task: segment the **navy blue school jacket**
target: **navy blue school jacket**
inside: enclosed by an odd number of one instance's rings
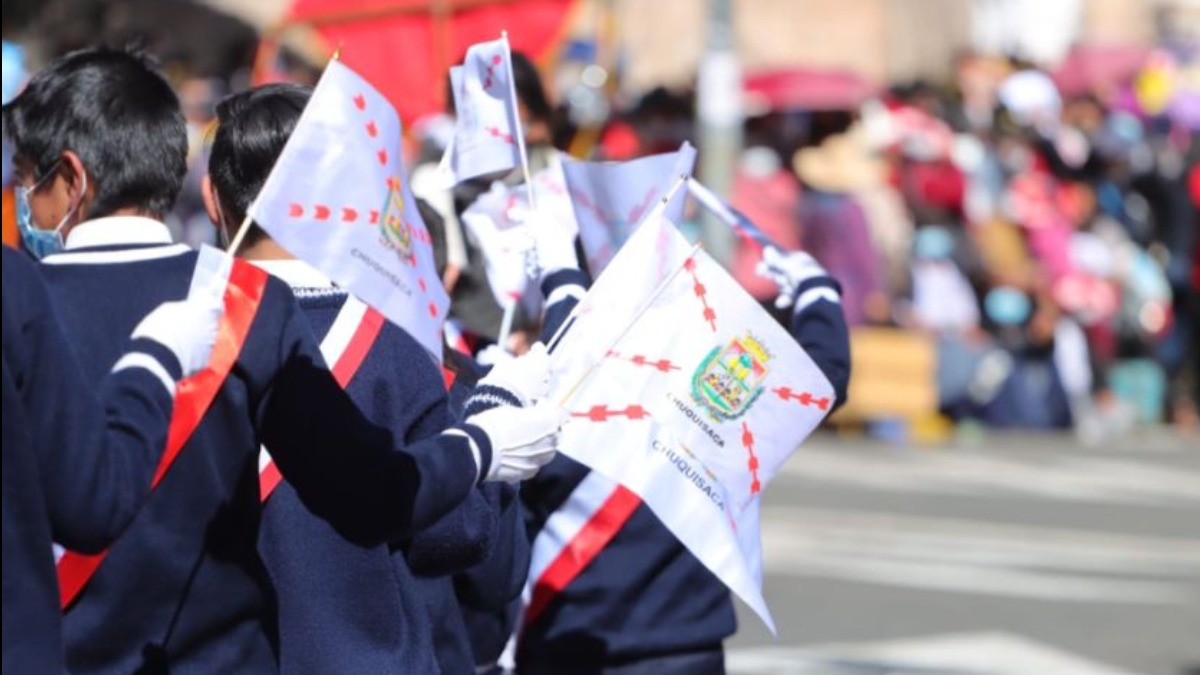
[[[582,664],[594,667],[721,649],[722,641],[736,632],[736,620],[728,589],[676,540],[645,504],[641,504],[600,554],[552,601],[533,624],[525,627],[518,653],[518,672],[571,672]],[[837,297],[837,283],[827,276],[806,281],[798,290],[799,306],[792,319],[792,333],[833,385],[839,404],[844,402],[849,375],[849,336]],[[530,538],[534,540],[551,514],[558,510],[588,473],[588,468],[561,454],[522,487],[522,500],[526,509]],[[569,297],[548,307],[544,335],[553,334],[575,301]],[[584,283],[584,278],[576,271],[552,274],[542,286],[547,297],[565,285]]]
[[[272,448],[277,466],[312,512],[332,523],[346,539],[369,547],[401,538],[430,523],[465,498],[478,476],[468,439],[444,436],[406,448],[389,430],[369,424],[326,369],[308,323],[286,284],[271,278],[233,370],[187,444],[132,525],[109,550],[107,559],[63,618],[69,668],[76,672],[276,672],[277,666],[270,639],[274,605],[270,583],[257,552],[260,510],[256,461],[260,443]],[[138,317],[160,302],[186,296],[198,254],[171,243],[164,225],[142,218],[112,218],[84,223],[70,233],[66,252],[47,258],[42,268],[69,335],[75,335],[86,376],[95,382],[116,359],[115,336],[128,334]],[[482,431],[464,425],[487,466],[491,450]]]
[[[151,479],[163,448],[172,409],[172,396],[161,381],[144,368],[124,369],[107,377],[99,400],[81,370],[52,307],[43,281],[31,259],[6,247],[2,251],[3,416],[3,671],[13,673],[64,673],[59,597],[51,543],[56,540],[80,551],[95,552],[108,545],[133,518],[149,490]],[[178,363],[164,349],[150,349],[173,378],[179,378]]]
[[[311,514],[287,481],[281,482],[265,505],[259,549],[274,586],[278,605],[278,635],[281,673],[434,673],[442,671],[435,647],[442,635],[452,651],[445,658],[470,664],[470,650],[461,621],[446,623],[429,605],[456,604],[446,575],[480,562],[491,547],[496,518],[484,492],[493,486],[478,486],[461,505],[400,545],[367,548],[345,540],[328,524]],[[386,322],[346,390],[367,418],[411,443],[435,436],[452,424],[442,374],[431,356],[405,331]],[[290,284],[316,335],[323,340],[350,296],[303,263],[295,260],[260,263],[262,267]]]
[[[422,532],[414,538],[407,558],[419,572],[419,587],[434,623],[434,644],[440,673],[474,672],[478,665],[495,663],[514,627],[513,617],[528,571],[530,550],[516,484],[488,483],[478,489],[488,508],[489,544],[485,549],[477,550],[473,565],[450,576],[439,574],[423,561],[437,559],[448,538],[431,531]],[[469,402],[473,413],[494,405],[495,399],[483,406],[470,398],[484,372],[470,357],[451,351],[447,356],[457,373],[449,392],[450,409],[455,420],[465,419]],[[471,541],[470,536],[461,533],[457,539]],[[480,388],[485,394],[496,391],[486,386]]]

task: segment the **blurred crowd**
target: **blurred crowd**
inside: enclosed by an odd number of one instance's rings
[[[744,147],[732,191],[731,202],[784,247],[807,249],[841,282],[847,321],[861,329],[892,329],[927,337],[934,345],[938,410],[945,418],[1010,429],[1076,429],[1086,441],[1164,420],[1190,429],[1197,426],[1197,228],[1200,197],[1200,86],[1196,52],[1148,51],[1126,75],[1110,79],[1083,76],[1066,68],[1050,72],[1008,59],[967,54],[956,62],[951,83],[911,82],[878,92],[847,95],[845,103],[822,102],[820,109],[777,108],[746,120]],[[659,151],[695,134],[688,99],[657,91],[628,116],[641,153]],[[746,244],[733,256],[734,275],[766,305],[774,290],[753,272],[758,250]],[[829,85],[810,75],[813,88]]]
[[[1197,284],[1197,229],[1200,189],[1200,52],[1147,50],[1125,74],[1105,79],[989,56],[963,55],[948,82],[912,82],[880,90],[864,84],[812,105],[788,100],[789,89],[831,86],[820,78],[784,80],[770,104],[748,115],[729,201],[783,247],[807,250],[841,282],[847,319],[853,327],[900,330],[934,344],[937,410],[951,421],[974,421],[990,427],[1029,429],[1075,428],[1086,440],[1161,421],[1197,427]],[[624,160],[677,148],[699,136],[694,92],[657,89],[629,101],[580,96],[579,90],[526,86],[521,94],[533,158],[556,148],[595,159]],[[217,102],[247,76],[243,71],[228,77],[181,77],[177,82],[193,143],[193,171],[170,224],[177,238],[192,244],[216,241],[200,197],[199,183]],[[487,291],[482,258],[454,220],[486,186],[479,186],[436,208],[447,221],[450,284],[461,321],[480,335],[494,334],[502,315]],[[436,162],[448,137],[449,119],[434,117],[412,122],[414,187],[420,195],[421,163]],[[738,280],[766,306],[774,296],[774,286],[752,273],[760,251],[750,245],[735,251],[730,264]],[[19,48],[5,43],[5,100],[24,72]],[[537,79],[531,62],[519,66]],[[312,69],[291,74],[313,79]]]
[[[786,245],[808,249],[843,285],[846,316],[854,326],[889,326],[928,335],[936,341],[937,407],[952,420],[974,420],[998,428],[1075,428],[1087,439],[1123,431],[1137,424],[1167,420],[1190,428],[1196,425],[1197,204],[1200,199],[1200,90],[1195,88],[1197,54],[1150,53],[1124,81],[1075,82],[1063,71],[1052,74],[1001,58],[961,57],[949,86],[919,82],[893,88],[849,110],[775,114],[751,121],[733,202]],[[736,266],[745,285],[761,299],[770,294],[750,273],[752,252],[742,250]],[[791,139],[784,129],[803,129]]]

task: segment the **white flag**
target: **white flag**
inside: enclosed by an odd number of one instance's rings
[[[402,122],[392,105],[368,82],[337,60],[330,62],[275,167],[248,213],[285,249],[315,267],[408,332],[433,353],[441,356],[441,328],[450,302],[436,272],[429,233],[421,219],[409,188],[401,157]]]
[[[563,158],[563,171],[567,188],[573,203],[581,241],[591,274],[598,276],[652,208],[666,193],[681,175],[691,175],[696,157],[695,148],[685,142],[677,152],[654,155],[624,162],[589,162]],[[666,212],[667,217],[678,223],[682,218],[686,195],[679,192],[671,201]]]
[[[531,279],[530,266],[535,264],[535,245],[525,221],[529,205],[522,191],[509,188],[497,181],[463,213],[461,220],[467,232],[482,253],[489,285],[498,303],[502,308],[521,300]]]
[[[484,174],[507,171],[521,164],[525,148],[521,124],[518,117],[510,51],[507,38],[503,37],[497,40],[475,44],[468,49],[463,65],[450,68],[450,77],[456,115],[455,132],[439,167],[449,185]]]
[[[572,415],[563,432],[562,451],[635,492],[694,555],[750,606],[773,632],[774,626],[761,591],[762,570],[758,515],[760,493],[782,464],[828,413],[834,401],[833,387],[791,335],[781,327],[707,254],[691,247],[668,220],[657,218],[646,222],[619,253],[567,321],[572,325],[553,349],[555,396]]]

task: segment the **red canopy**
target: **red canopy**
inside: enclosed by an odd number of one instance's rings
[[[749,74],[745,79],[743,87],[751,108],[766,108],[770,110],[847,110],[856,108],[876,93],[876,87],[860,76],[844,71],[797,68],[793,69],[764,71]]]
[[[377,0],[295,0],[285,24],[310,24],[326,40],[330,53],[341,44],[341,60],[371,82],[394,103],[407,125],[424,115],[444,110],[446,69],[460,61],[470,44],[498,38],[502,30],[507,30],[512,48],[537,61],[551,53],[559,44],[573,0]]]

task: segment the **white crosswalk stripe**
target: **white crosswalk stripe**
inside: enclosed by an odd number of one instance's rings
[[[782,576],[828,578],[962,593],[985,594],[1054,601],[1184,604],[1200,600],[1200,543],[1186,539],[1127,536],[1066,529],[1002,525],[976,521],[790,507],[768,507],[763,510],[764,548],[767,574]]]
[[[1019,674],[1092,675],[1189,672],[1195,662],[1193,622],[1200,617],[1200,460],[1194,445],[1178,437],[1111,443],[1111,447],[1083,448],[1067,437],[1003,438],[998,442],[939,450],[822,438],[799,449],[768,488],[762,510],[765,575],[782,632],[815,644],[784,645],[746,631],[732,642],[727,665],[733,675],[1015,675]],[[890,642],[858,642],[900,637]],[[963,630],[990,632],[953,634]]]
[[[789,460],[777,480],[903,493],[919,493],[992,498],[1030,497],[1061,501],[1171,507],[1200,505],[1200,471],[1145,463],[1137,458],[1056,454],[1007,456],[1002,454],[981,454],[958,450],[951,451],[845,452],[833,447],[804,447]]]

